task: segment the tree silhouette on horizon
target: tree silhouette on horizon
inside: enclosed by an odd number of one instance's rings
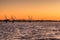
[[[16,17],[11,16],[11,20],[13,24],[15,20],[16,18]]]
[[[6,17],[8,16],[5,16],[5,20],[4,20],[6,23],[10,20]]]

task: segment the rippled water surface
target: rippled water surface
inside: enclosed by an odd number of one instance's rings
[[[4,22],[0,22],[0,40],[60,40],[60,22],[13,22],[15,23],[10,22],[6,23]]]

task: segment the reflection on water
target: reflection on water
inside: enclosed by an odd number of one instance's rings
[[[60,22],[17,22],[13,23],[9,22],[8,23],[0,22],[0,40],[60,40]]]

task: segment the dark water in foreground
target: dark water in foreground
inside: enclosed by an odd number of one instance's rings
[[[0,40],[60,40],[60,22],[13,22],[15,23],[10,22],[6,23],[4,22],[0,22]]]

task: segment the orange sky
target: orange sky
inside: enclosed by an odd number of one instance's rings
[[[11,18],[9,17],[13,16],[17,18],[15,19],[29,19],[28,16],[31,16],[33,20],[34,19],[47,20],[47,19],[50,20],[60,20],[60,1],[43,1],[45,0],[41,1],[39,0],[37,1],[38,0],[33,1],[35,0],[31,1],[33,0],[27,1],[23,0],[25,1],[21,1],[15,0],[17,1],[12,0],[14,1],[10,0],[12,1],[8,0],[3,1],[5,0],[2,1],[0,0],[0,19],[4,19],[6,15],[10,20]]]

